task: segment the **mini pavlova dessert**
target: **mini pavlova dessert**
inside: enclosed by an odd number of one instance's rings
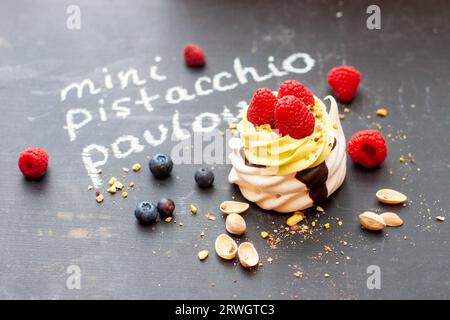
[[[342,185],[346,174],[346,145],[345,138],[341,125],[336,101],[330,95],[324,99],[330,102],[330,109],[328,113],[325,104],[311,93],[305,86],[294,80],[289,80],[282,83],[277,93],[267,88],[261,88],[256,91],[249,106],[237,128],[239,135],[230,140],[232,170],[229,175],[229,182],[238,185],[244,197],[248,200],[256,203],[263,209],[281,212],[291,212],[308,208],[321,203]]]

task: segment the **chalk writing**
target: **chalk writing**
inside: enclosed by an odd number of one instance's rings
[[[84,98],[101,95],[96,106],[73,107],[66,111],[64,128],[67,132],[69,141],[74,142],[85,129],[91,127],[95,124],[95,119],[105,122],[112,118],[123,120],[130,118],[136,110],[133,106],[142,106],[147,113],[153,112],[157,101],[161,101],[163,105],[176,105],[191,102],[197,98],[210,95],[219,92],[227,92],[252,82],[262,82],[275,77],[281,77],[291,74],[301,74],[309,72],[315,66],[315,61],[309,54],[299,52],[291,55],[277,63],[273,56],[267,57],[267,69],[264,73],[251,66],[245,66],[239,57],[235,58],[232,65],[232,72],[222,71],[212,75],[202,75],[195,80],[192,86],[174,85],[166,87],[163,91],[155,92],[151,85],[153,81],[166,83],[169,79],[160,69],[158,64],[163,60],[159,55],[154,58],[155,63],[147,68],[147,74],[135,68],[130,68],[113,73],[106,67],[100,68],[101,72],[100,80],[87,78],[69,84],[60,90],[60,100],[72,106],[82,103]],[[196,115],[189,128],[182,127],[180,123],[180,108],[173,111],[171,125],[161,123],[155,128],[148,128],[144,131],[141,138],[131,135],[123,135],[118,137],[108,146],[100,145],[96,143],[85,146],[81,153],[82,160],[94,187],[100,187],[103,182],[97,172],[99,168],[107,163],[110,151],[116,159],[123,159],[134,153],[139,153],[143,151],[146,145],[153,147],[161,145],[170,137],[171,141],[178,142],[192,138],[191,132],[195,134],[207,134],[215,132],[222,121],[228,124],[238,121],[241,110],[246,109],[246,101],[239,101],[235,106],[237,110],[232,112],[227,106],[223,106],[223,111],[219,113],[207,112]],[[105,98],[112,89],[116,93],[127,88],[127,96],[115,98],[109,103],[105,103]],[[134,88],[138,95],[134,98],[129,92]],[[189,142],[185,147],[191,147]]]

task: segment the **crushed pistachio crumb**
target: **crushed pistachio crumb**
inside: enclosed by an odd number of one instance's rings
[[[378,110],[377,108],[376,114],[381,117],[386,117],[388,115],[388,111],[384,108],[379,108]]]
[[[266,231],[262,231],[260,234],[260,236],[264,239],[266,239],[269,235]]]
[[[117,190],[122,190],[124,187],[124,185],[119,181],[115,181],[113,185]]]
[[[293,226],[300,222],[304,220],[305,216],[302,212],[298,211],[297,211],[285,221],[288,226]]]
[[[104,196],[100,193],[96,196],[96,200],[98,204],[99,203],[103,202],[104,198]]]
[[[190,206],[191,213],[195,215],[196,214],[198,210],[197,207],[192,204]]]
[[[209,213],[208,212],[205,216],[208,220],[215,221],[216,220],[215,216]]]
[[[200,250],[202,251],[198,252],[198,256],[199,260],[203,261],[204,260],[208,257],[209,253],[209,251],[207,250]]]
[[[107,193],[108,192],[112,194],[115,194],[117,192],[117,188],[113,185],[107,189]]]
[[[132,170],[136,172],[140,170],[141,169],[141,165],[138,163],[136,163],[132,165]]]

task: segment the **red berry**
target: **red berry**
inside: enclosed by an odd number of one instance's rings
[[[356,132],[350,139],[348,143],[347,149],[350,156],[354,162],[361,165],[366,168],[371,168],[376,166],[382,163],[386,159],[388,150],[385,139],[379,131],[375,130],[361,130],[363,131]]]
[[[271,90],[267,88],[258,88],[254,94],[249,106],[247,113],[247,118],[252,124],[257,125],[262,125],[269,124],[273,129],[274,125],[274,114],[275,104],[277,101],[277,99]]]
[[[310,90],[305,86],[299,82],[295,80],[287,80],[282,83],[279,88],[278,93],[278,99],[288,95],[292,95],[296,97],[302,101],[306,106],[313,106],[315,102],[314,97]]]
[[[339,100],[343,102],[350,102],[355,95],[359,84],[361,80],[361,75],[359,71],[355,68],[351,66],[339,66],[341,67],[336,67],[330,70],[327,77],[328,83],[331,87],[334,93]]]
[[[301,100],[294,96],[285,96],[278,100],[275,106],[275,127],[282,136],[288,135],[295,139],[301,139],[312,134],[314,130],[315,119],[313,114]]]
[[[187,44],[184,48],[184,56],[185,62],[188,66],[193,67],[200,67],[205,65],[205,58],[206,60],[205,54],[202,48],[197,45],[193,44]]]
[[[19,168],[24,176],[30,178],[37,178],[43,176],[46,172],[48,165],[48,155],[46,151],[42,149],[35,147],[34,147],[23,150],[19,156],[18,160],[18,164]]]

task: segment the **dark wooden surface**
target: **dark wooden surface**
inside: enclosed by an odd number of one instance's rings
[[[314,299],[450,298],[448,222],[435,222],[434,216],[449,214],[450,148],[449,1],[377,1],[381,8],[382,30],[372,31],[366,29],[367,1],[76,1],[81,9],[81,30],[66,29],[66,8],[72,1],[41,1],[2,1],[0,5],[0,157],[1,173],[0,214],[0,298],[114,298]],[[326,72],[332,67],[344,63],[355,65],[363,72],[363,83],[343,123],[347,139],[355,131],[380,126],[383,133],[388,136],[389,158],[380,168],[370,171],[360,170],[349,161],[347,178],[342,188],[327,202],[311,237],[292,236],[282,240],[277,249],[271,249],[259,235],[262,230],[271,231],[284,223],[285,216],[262,211],[253,205],[245,215],[249,229],[244,238],[254,242],[265,265],[253,273],[221,260],[214,255],[213,240],[225,228],[217,205],[233,196],[240,200],[239,190],[227,183],[228,165],[215,165],[216,184],[212,190],[200,191],[194,185],[193,174],[198,165],[176,166],[170,179],[161,182],[152,179],[146,165],[149,157],[158,152],[169,152],[175,143],[168,140],[158,147],[151,147],[142,137],[146,129],[153,131],[162,123],[172,132],[172,115],[178,110],[182,127],[189,128],[196,115],[205,112],[221,113],[225,104],[236,115],[238,101],[248,101],[253,91],[262,85],[274,88],[285,79],[296,78],[308,85],[319,97],[327,96]],[[203,75],[211,76],[222,71],[233,72],[233,61],[238,56],[246,66],[252,66],[262,73],[267,71],[267,56],[274,56],[276,64],[295,52],[307,52],[317,63],[307,74],[268,79],[262,83],[252,81],[226,92],[219,92],[175,105],[159,100],[154,103],[155,111],[148,113],[136,105],[127,119],[117,119],[108,107],[109,120],[101,123],[98,113],[98,98],[104,97],[107,105],[114,98],[125,96],[137,97],[137,88],[114,89],[100,95],[60,100],[60,90],[70,83],[87,78],[102,81],[102,66],[113,72],[135,68],[145,75],[155,56],[161,56],[160,70],[168,80],[147,83],[144,87],[163,96],[166,89],[179,84],[193,91],[194,80]],[[122,168],[139,161],[143,166],[141,173],[128,173],[125,181],[135,180],[136,187],[125,200],[107,195],[103,204],[97,204],[87,187],[91,182],[82,163],[81,150],[92,143],[108,146],[122,135],[135,135],[146,149],[123,159],[110,158],[103,168],[105,177],[122,175]],[[159,223],[154,231],[136,225],[133,213],[136,202],[143,200],[157,200],[163,196],[172,197],[177,203],[177,224]],[[31,182],[23,179],[17,168],[17,154],[30,145],[43,146],[50,154],[50,170],[43,180]],[[372,233],[360,230],[356,214],[368,209],[390,210],[400,214],[405,223],[401,228]],[[75,141],[71,142],[64,128],[66,113],[70,108],[85,108],[93,112],[94,120],[80,131]],[[208,55],[208,65],[204,70],[190,71],[183,64],[181,52],[184,43],[193,41],[202,44]],[[382,207],[374,198],[375,191],[383,187],[399,189],[409,196],[407,207]],[[67,290],[66,267],[78,264],[82,273],[81,290]],[[378,265],[381,270],[381,290],[367,290],[368,265]],[[205,262],[198,262],[196,252],[207,247],[211,254]],[[399,163],[399,156],[414,154],[416,165]],[[390,111],[387,118],[375,117],[375,109],[385,107]],[[190,216],[189,203],[199,206],[199,215]],[[203,216],[207,212],[215,213],[216,221],[209,221]],[[303,271],[303,279],[295,279],[293,272]],[[324,254],[324,246],[332,246],[333,252]],[[319,227],[330,222],[329,232]],[[206,228],[206,236],[202,240],[198,234]],[[222,120],[218,129],[225,129],[228,125]],[[317,215],[311,210],[308,224]],[[272,264],[265,262],[270,256],[274,259]],[[344,222],[339,227],[336,218]]]

